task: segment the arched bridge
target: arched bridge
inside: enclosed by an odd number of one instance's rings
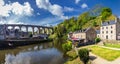
[[[53,31],[53,27],[44,26],[36,25],[20,24],[0,24],[0,35],[4,35],[5,39],[9,34],[9,37],[12,37],[14,35],[16,37],[18,37],[20,35],[25,35],[21,33],[26,33],[24,32],[28,33],[32,33],[30,34],[34,35],[38,34],[36,35],[43,34],[47,34],[47,35],[52,33]],[[14,32],[14,33],[13,34],[13,32]],[[18,33],[18,34],[17,35],[17,33]],[[12,36],[10,36],[10,35],[11,35]]]

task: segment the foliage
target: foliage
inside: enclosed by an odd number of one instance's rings
[[[75,51],[76,50],[73,50],[69,51],[66,53],[69,58],[70,56],[70,60],[76,59],[78,56]]]
[[[62,44],[62,47],[65,52],[70,51],[72,48],[72,43],[69,41],[67,41],[67,43]]]
[[[103,20],[104,20],[108,17],[112,15],[112,12],[110,8],[103,8],[101,13],[102,19]]]
[[[87,63],[89,60],[89,50],[85,48],[83,48],[78,51],[79,58],[80,56],[81,62],[82,60],[84,64],[88,64]]]
[[[81,60],[78,58],[74,59],[75,60],[65,62],[64,64],[82,64]]]
[[[32,33],[31,35],[30,33],[29,37],[33,37]]]
[[[93,26],[97,26],[97,22],[93,21],[92,25],[93,23]]]
[[[53,39],[54,47],[55,47],[61,51],[64,52],[63,48],[62,47],[63,44],[67,42],[64,38],[55,38]]]
[[[54,33],[55,31],[56,37],[59,37],[57,38],[62,37],[65,35],[62,33],[66,32],[66,30],[63,25],[58,25],[58,26],[54,28]]]
[[[62,38],[67,39],[67,35],[69,32],[73,32],[78,30],[85,29],[89,27],[92,27],[96,29],[100,29],[99,28],[101,24],[101,21],[103,21],[103,18],[107,20],[113,20],[115,16],[111,14],[113,13],[112,12],[110,8],[108,8],[102,7],[98,5],[99,6],[96,6],[93,10],[92,12],[92,10],[88,11],[85,12],[81,14],[77,17],[73,17],[69,19],[64,20],[63,22],[54,27],[54,31],[55,37],[53,38]]]
[[[97,43],[101,41],[101,39],[99,38],[95,38],[95,43]]]

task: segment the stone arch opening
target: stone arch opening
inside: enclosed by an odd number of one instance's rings
[[[39,30],[38,27],[34,27],[35,36],[37,34],[39,34]]]

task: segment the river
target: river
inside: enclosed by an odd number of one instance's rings
[[[17,47],[12,49],[2,50],[0,50],[0,64],[62,64],[64,63],[66,59],[63,54],[63,53],[60,49],[55,46],[54,46],[52,42],[46,42],[48,43],[43,43],[30,45]]]

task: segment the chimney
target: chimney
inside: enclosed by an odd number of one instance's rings
[[[116,23],[117,21],[118,23],[119,19],[116,15],[115,20]]]

